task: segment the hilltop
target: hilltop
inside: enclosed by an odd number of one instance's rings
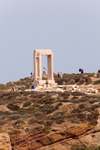
[[[94,85],[99,85],[100,83],[100,73],[86,73],[82,74],[63,74],[62,78],[58,78],[57,74],[56,73],[54,79],[57,84],[60,85],[91,85],[89,84]],[[18,80],[20,81],[10,82],[6,84],[0,84],[0,90],[1,92],[4,91],[2,92],[7,91],[12,91],[12,89],[14,86],[18,86],[19,90],[30,89],[31,89],[32,84],[34,84],[34,76],[30,77],[28,77]],[[42,77],[45,81],[47,78],[47,74],[45,75],[43,75]]]
[[[74,92],[70,91],[58,92],[54,91],[50,92],[48,91],[44,92],[38,91],[25,91],[25,89],[30,88],[34,81],[34,77],[28,77],[15,82],[8,83],[5,85],[1,85],[0,88],[0,133],[6,133],[10,136],[11,143],[13,150],[60,150],[100,150],[100,96],[99,92],[97,93],[87,94],[83,92],[76,91]],[[68,75],[70,74],[64,74],[62,79],[55,76],[55,81],[59,84],[67,85],[71,83],[72,84],[89,86],[87,85],[92,85],[95,86],[96,84],[99,91],[99,74],[74,74]],[[14,85],[19,86],[20,90],[15,92],[11,90]],[[47,78],[44,75],[43,78]]]

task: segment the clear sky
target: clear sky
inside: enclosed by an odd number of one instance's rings
[[[54,72],[56,73],[60,72],[65,73],[78,73],[79,68],[83,68],[85,72],[97,72],[100,67],[100,0],[0,0],[0,83],[7,83],[11,81],[16,81],[22,78],[29,77],[30,73],[33,69],[33,49],[52,49],[54,56]],[[46,61],[46,57],[43,57],[43,67],[47,66]]]

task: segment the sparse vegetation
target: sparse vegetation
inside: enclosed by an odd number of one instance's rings
[[[94,148],[92,147],[72,147],[71,150],[100,150],[100,146]]]
[[[2,131],[6,129],[6,133],[7,131],[13,140],[14,137],[16,142],[19,138],[20,143],[21,142],[23,134],[28,134],[27,139],[30,138],[29,139],[33,138],[35,141],[35,136],[37,139],[41,137],[41,138],[45,135],[49,138],[44,141],[48,140],[50,142],[55,142],[57,137],[59,142],[63,135],[58,135],[59,132],[64,129],[64,130],[68,127],[70,128],[78,126],[76,125],[86,124],[90,127],[95,126],[98,124],[99,113],[100,103],[100,96],[98,95],[89,95],[79,92],[67,92],[69,91],[61,92],[37,92],[33,91],[27,92],[22,90],[22,86],[25,89],[30,87],[34,79],[26,78],[16,82],[12,82],[5,85],[0,84],[0,109],[1,107],[0,116],[0,125],[1,129],[0,130]],[[55,77],[56,82],[60,84],[84,84],[88,84],[92,83],[91,77],[94,77],[94,74],[80,74],[82,75],[76,74],[64,74],[62,79],[57,77],[57,74]],[[11,91],[7,92],[3,92],[2,89],[8,89],[14,86],[14,85],[18,85],[22,91],[18,92]],[[74,147],[76,148],[72,148],[72,150],[80,150],[78,149],[87,150],[91,148],[89,148],[85,149],[84,147]],[[97,147],[97,149],[95,148],[92,150],[99,150],[100,148],[100,147]],[[54,138],[52,138],[52,134],[56,134]],[[64,138],[68,137],[67,136],[67,133],[66,132]],[[93,133],[95,137],[95,133]],[[51,137],[48,136],[51,135]]]
[[[96,85],[100,84],[100,80],[96,81],[92,84]]]
[[[9,103],[7,106],[7,108],[8,108],[13,111],[17,111],[20,107],[17,105],[11,104],[13,103]]]
[[[23,105],[23,107],[27,107],[31,105],[31,102],[25,102]]]
[[[14,130],[11,132],[9,132],[10,135],[19,134],[21,133],[21,131],[17,129],[15,130]]]

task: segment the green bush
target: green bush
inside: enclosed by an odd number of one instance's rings
[[[80,104],[79,107],[79,109],[84,109],[85,107],[85,105],[84,104]]]
[[[53,104],[55,101],[55,99],[50,97],[45,98],[47,97],[44,98],[39,100],[38,103],[45,104]]]
[[[10,115],[9,118],[9,120],[16,120],[20,118],[20,116],[15,114],[14,115]]]
[[[93,83],[92,82],[91,78],[86,78],[86,85]]]
[[[56,121],[57,124],[61,124],[65,122],[64,119],[60,118],[57,120]]]
[[[49,114],[53,112],[54,110],[55,112],[55,107],[52,105],[45,105],[40,107],[40,111],[42,111],[44,113]]]
[[[60,97],[67,98],[70,96],[70,92],[64,91],[66,92],[60,93]]]
[[[92,125],[96,126],[98,122],[96,121],[98,120],[94,120],[90,121],[88,125]]]
[[[16,111],[21,108],[17,105],[15,105],[11,103],[10,102],[7,106],[7,108],[8,108],[13,111]]]
[[[72,113],[81,113],[83,111],[78,108],[76,108],[72,110]]]
[[[45,123],[45,126],[51,126],[53,123],[53,121],[49,120]]]
[[[59,101],[62,102],[67,103],[72,101],[69,100],[63,99]]]
[[[100,84],[100,80],[96,81],[92,84],[96,85]]]
[[[96,105],[92,105],[91,108],[94,112],[95,109],[100,107],[100,104],[94,104]]]
[[[99,115],[98,111],[93,111],[95,112],[91,112],[91,113],[87,115],[87,121],[89,122],[94,121],[98,119],[98,115]]]
[[[17,120],[14,124],[14,125],[18,125],[19,124],[24,123],[24,121],[20,119],[21,120]]]
[[[29,124],[33,124],[37,122],[37,120],[33,118],[29,120],[28,123]]]
[[[21,133],[21,131],[17,129],[15,130],[14,130],[8,133],[11,135],[17,134]]]
[[[85,93],[77,92],[72,92],[71,95],[76,96],[85,96],[86,94]]]
[[[0,120],[0,124],[1,126],[7,123],[8,122],[4,120]]]
[[[55,110],[58,109],[59,109],[59,107],[63,104],[60,102],[55,106]]]
[[[25,102],[23,105],[23,107],[27,107],[31,105],[31,102]]]
[[[46,132],[46,134],[50,133],[51,129],[49,126],[45,126],[43,130],[45,134]]]
[[[10,116],[12,113],[8,111],[3,112],[5,111],[0,111],[0,116]]]
[[[79,83],[78,81],[78,85],[81,85],[85,83],[83,82],[87,81],[83,78],[80,78]]]
[[[17,113],[21,115],[26,115],[28,113],[27,109],[23,108],[19,108],[21,109],[18,109]]]
[[[98,146],[94,148],[92,147],[72,147],[71,150],[100,150],[100,146]]]
[[[73,121],[73,123],[79,123],[79,121],[84,122],[87,120],[86,115],[85,113],[75,113],[70,115],[69,116],[68,114],[67,119],[68,117],[71,122]]]
[[[99,102],[99,100],[97,99],[90,99],[89,102],[91,104],[97,102]]]

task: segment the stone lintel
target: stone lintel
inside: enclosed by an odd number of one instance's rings
[[[47,50],[39,49],[41,50],[38,49],[33,51],[36,53],[36,57],[38,57],[39,54],[44,55],[49,55],[53,54],[52,51],[53,50]]]

